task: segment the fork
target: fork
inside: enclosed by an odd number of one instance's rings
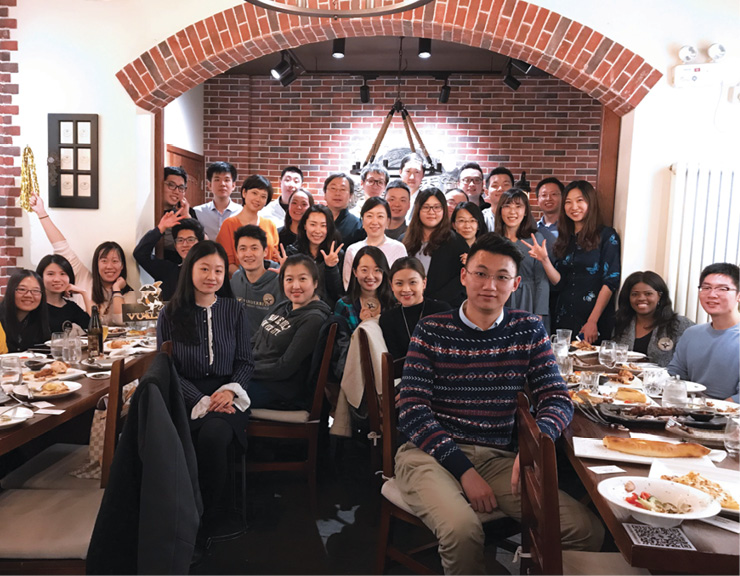
[[[9,391],[8,396],[17,402],[21,405],[35,410],[37,407],[27,402],[20,400],[14,393],[10,392]]]

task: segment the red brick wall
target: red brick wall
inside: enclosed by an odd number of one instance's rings
[[[503,163],[518,176],[524,170],[533,186],[542,177],[554,175],[567,182],[577,177],[596,182],[602,104],[556,78],[523,78],[519,90],[514,92],[503,84],[500,77],[460,75],[450,77],[451,94],[448,104],[439,104],[438,96],[442,81],[422,77],[403,79],[402,97],[431,155],[441,160],[447,172],[467,161],[478,161],[486,171]],[[233,76],[218,77],[205,82],[204,140],[206,161],[227,160],[237,167],[240,181],[251,173],[265,174],[277,186],[281,168],[289,164],[299,165],[306,173],[306,185],[313,192],[320,192],[324,178],[332,171],[348,171],[356,160],[364,160],[382,122],[396,96],[396,82],[393,78],[369,80],[371,103],[361,104],[358,97],[362,79],[337,76],[306,76],[287,87],[265,77]],[[392,122],[380,151],[408,145],[401,118],[397,115]]]
[[[14,74],[18,72],[18,64],[13,61],[17,47],[17,41],[12,40],[12,33],[17,27],[17,21],[10,17],[10,8],[16,6],[17,0],[0,0],[0,294],[4,293],[4,288],[12,271],[16,266],[17,258],[22,256],[22,248],[16,245],[16,239],[23,233],[15,220],[21,216],[21,210],[17,206],[17,199],[19,195],[19,189],[16,185],[16,177],[20,175],[20,148],[17,144],[17,138],[20,134],[20,127],[12,124],[18,113],[18,106],[14,104],[14,97],[18,92],[18,85]]]

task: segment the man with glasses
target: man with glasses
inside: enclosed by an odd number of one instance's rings
[[[738,397],[740,382],[740,312],[738,308],[740,301],[740,269],[737,265],[729,263],[716,263],[708,266],[701,272],[699,287],[699,300],[702,307],[711,319],[710,323],[693,326],[686,330],[677,344],[675,353],[667,369],[669,373],[690,381],[701,383],[707,387],[705,394],[713,398],[738,402]]]
[[[483,210],[491,206],[483,199],[484,178],[483,171],[479,164],[475,162],[466,162],[460,169],[458,181],[458,186],[467,196],[470,201],[475,203]]]
[[[377,163],[367,165],[363,168],[360,175],[363,200],[357,202],[350,212],[359,218],[361,217],[361,212],[364,202],[369,198],[382,196],[385,191],[389,179],[389,175],[385,167]]]
[[[181,214],[169,211],[165,213],[156,227],[146,233],[138,243],[133,253],[135,259],[142,269],[146,271],[154,280],[162,282],[160,299],[167,302],[174,293],[177,285],[181,265],[187,254],[194,245],[200,241],[204,240],[204,228],[196,218],[184,218]],[[177,264],[168,258],[160,259],[154,253],[154,248],[165,232],[171,228],[174,240],[174,244],[179,262]]]
[[[163,213],[168,212],[180,213],[183,217],[188,216],[192,218],[196,218],[195,212],[188,202],[185,195],[187,188],[187,174],[182,167],[167,166],[164,170],[163,201]],[[167,229],[164,234],[164,256],[176,263],[180,260],[176,252],[172,235],[171,230]]]
[[[529,389],[540,430],[555,440],[572,419],[573,407],[555,361],[546,330],[537,315],[507,309],[504,305],[521,280],[517,270],[523,257],[511,242],[493,233],[485,233],[473,243],[460,278],[468,296],[459,309],[422,318],[414,331],[399,389],[399,428],[409,440],[396,454],[396,478],[405,501],[439,539],[439,550],[445,574],[485,574],[483,549],[484,535],[479,513],[489,513],[496,509],[515,519],[521,518],[521,507],[515,419],[518,392]],[[586,507],[560,491],[561,537],[565,548],[599,551],[603,537],[603,526]]]

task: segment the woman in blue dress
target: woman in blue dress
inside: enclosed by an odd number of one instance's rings
[[[542,263],[550,281],[559,291],[555,310],[551,312],[553,327],[571,329],[574,335],[581,334],[586,341],[598,344],[602,339],[609,338],[613,332],[615,312],[615,295],[619,287],[621,267],[619,236],[614,229],[602,224],[599,211],[597,193],[592,185],[582,179],[570,183],[564,190],[564,199],[558,224],[559,235],[554,247],[554,265],[547,256],[546,240],[540,243],[532,236],[532,245],[528,244],[531,255]]]

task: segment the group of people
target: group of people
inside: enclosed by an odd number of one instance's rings
[[[376,318],[392,356],[409,358],[399,390],[400,427],[410,441],[397,454],[399,483],[411,507],[439,534],[445,569],[479,571],[481,558],[473,552],[483,540],[474,512],[497,507],[518,517],[518,469],[513,436],[516,392],[529,385],[542,431],[555,438],[570,420],[573,409],[551,353],[548,333],[562,327],[592,344],[612,337],[683,377],[706,384],[710,397],[738,399],[739,281],[736,264],[713,264],[700,275],[700,303],[713,319],[710,325],[696,326],[674,312],[664,279],[651,271],[631,273],[621,288],[620,237],[601,221],[597,191],[584,179],[565,185],[552,176],[539,181],[534,191],[542,217],[535,221],[528,192],[515,187],[512,172],[501,166],[486,175],[478,163],[469,162],[460,167],[458,189],[423,188],[424,162],[413,153],[402,160],[399,179],[391,179],[385,167],[371,163],[361,173],[362,200],[353,204],[356,183],[345,172],[328,175],[323,186],[324,204],[303,187],[303,171],[292,165],[282,171],[277,195],[268,178],[250,174],[240,187],[241,205],[231,198],[237,186],[237,170],[228,162],[215,162],[206,169],[212,201],[192,208],[185,198],[187,175],[181,167],[167,167],[164,174],[164,211],[156,227],[142,237],[133,253],[139,266],[160,283],[165,306],[158,319],[157,343],[170,342],[191,420],[207,517],[217,515],[224,499],[228,446],[235,441],[246,447],[245,427],[249,408],[302,409],[311,398],[304,381],[322,327],[333,314],[343,317],[351,331],[364,321]],[[126,257],[120,245],[109,240],[96,247],[90,270],[81,262],[36,195],[30,202],[53,248],[34,271],[22,269],[10,278],[0,310],[0,350],[21,351],[43,342],[67,320],[85,327],[95,305],[105,324],[122,323],[122,305],[134,302],[135,292],[127,283]],[[599,549],[601,528],[584,507],[562,496],[564,541],[582,549]],[[465,545],[442,518],[453,518],[465,525]]]

